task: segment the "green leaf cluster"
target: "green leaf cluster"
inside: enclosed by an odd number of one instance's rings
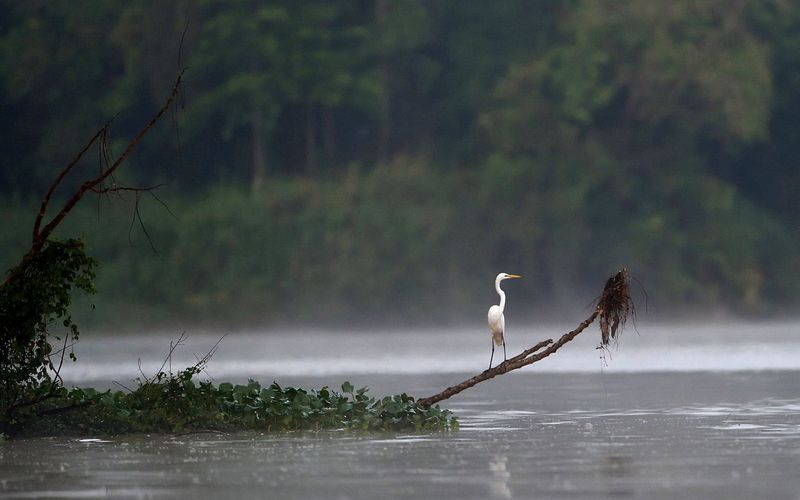
[[[225,383],[217,385],[207,381],[195,382],[196,366],[172,375],[162,373],[150,380],[142,381],[135,391],[100,392],[90,388],[78,388],[59,392],[60,397],[47,400],[36,408],[37,416],[11,429],[15,436],[53,435],[111,435],[127,433],[174,433],[200,431],[267,431],[340,429],[382,431],[386,430],[433,431],[457,429],[458,423],[449,411],[436,406],[429,408],[419,406],[411,396],[404,394],[376,399],[368,395],[366,388],[356,389],[348,382],[343,383],[341,393],[326,387],[317,390],[283,387],[275,382],[266,387],[253,380],[244,385]]]
[[[16,268],[9,271],[15,277],[0,287],[0,427],[12,424],[29,413],[32,404],[52,396],[60,385],[56,373],[72,344],[78,340],[79,330],[69,311],[73,290],[81,290],[90,294],[95,292],[94,283],[96,260],[85,254],[82,240],[70,239],[65,241],[47,240],[40,252],[26,259]],[[58,320],[60,329],[51,333],[50,326]],[[60,350],[54,351],[54,341]],[[74,361],[74,353],[68,356]]]

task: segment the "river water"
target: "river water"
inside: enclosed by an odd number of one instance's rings
[[[610,351],[595,350],[596,332],[587,332],[541,363],[479,385],[443,403],[460,418],[460,431],[434,434],[325,432],[257,433],[43,439],[0,442],[0,498],[323,498],[327,499],[416,498],[759,498],[800,499],[800,324],[790,323],[695,325],[637,325]],[[300,330],[277,332],[232,332],[224,338],[205,375],[218,381],[255,379],[314,388],[350,380],[357,386],[369,386],[374,396],[405,391],[425,397],[486,368],[489,352],[488,335],[465,328],[438,331],[344,333]],[[175,331],[160,335],[115,337],[89,336],[81,341],[78,363],[70,367],[66,379],[80,385],[111,386],[111,381],[129,384],[141,368],[147,375],[158,369]],[[206,352],[224,332],[193,332],[171,360],[174,370]],[[509,332],[509,355],[566,329],[554,327]]]

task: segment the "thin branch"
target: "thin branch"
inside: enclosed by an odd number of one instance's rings
[[[152,238],[149,233],[143,221],[139,208],[139,204],[141,192],[136,192],[134,210],[134,214],[139,223],[142,230],[147,239],[150,246],[153,252],[157,255],[159,254],[156,248]],[[129,239],[130,237],[130,231],[129,233]]]
[[[531,354],[539,350],[548,345],[553,343],[553,339],[547,339],[524,351],[520,354],[510,359],[509,361],[514,361],[525,358]]]
[[[37,416],[44,416],[51,415],[68,412],[74,410],[86,407],[91,405],[94,403],[91,401],[81,401],[67,406],[45,409],[36,412]]]
[[[55,393],[56,392],[52,390],[44,394],[39,395],[31,399],[27,400],[21,400],[17,399],[12,405],[10,405],[6,411],[6,414],[10,416],[18,409],[33,406],[46,400],[56,397]]]
[[[182,33],[179,44],[177,58],[178,67],[183,67],[182,55],[183,51],[183,46],[186,35],[188,32],[189,25],[190,23],[188,18]]]
[[[126,390],[130,393],[133,393],[134,391],[128,387],[121,383],[117,381],[112,381],[112,383],[121,387]]]
[[[152,196],[155,200],[159,202],[162,206],[175,220],[179,220],[179,219],[176,214],[172,212],[168,205],[155,194],[154,190],[147,190],[146,192]]]
[[[171,122],[175,134],[178,169],[182,171],[183,167],[183,161],[182,146],[179,121],[178,118],[178,111],[184,107],[183,103],[185,100],[185,95],[180,95],[171,110]],[[184,41],[189,27],[189,21],[187,20],[179,43],[177,60],[178,58],[178,67],[183,68],[182,54]]]
[[[229,334],[224,334],[224,335],[217,340],[217,341],[209,350],[198,362],[196,366],[202,365],[206,365],[217,351],[221,342]]]
[[[57,355],[68,349],[72,347],[76,344],[76,342],[72,342],[66,345],[65,345],[63,349],[59,349],[52,352],[51,355]]]
[[[174,434],[170,437],[174,438],[185,437],[185,436],[201,434],[209,434],[226,435],[230,433],[217,429],[213,429],[209,428],[207,429],[201,429],[189,431],[186,431]]]
[[[194,354],[197,361],[194,367],[200,371],[206,374],[209,378],[213,380],[213,377],[206,371],[206,367],[211,359],[215,354],[219,346],[222,341],[228,334],[224,334],[224,335],[217,340],[217,341],[202,358],[199,358],[196,353]]]
[[[167,99],[160,109],[129,143],[124,151],[114,162],[114,163],[99,176],[83,183],[58,213],[48,224],[44,226],[39,234],[40,240],[45,240],[89,190],[100,184],[107,178],[112,175],[115,171],[128,157],[132,151],[136,148],[143,138],[155,125],[164,113],[168,110],[179,93],[183,72],[183,70],[179,75]]]
[[[103,187],[98,187],[90,188],[91,191],[97,194],[102,194],[114,192],[128,191],[135,192],[145,192],[149,191],[154,190],[164,185],[162,184],[146,187],[129,187],[125,186]]]
[[[145,375],[142,369],[142,367],[141,358],[137,358],[137,360],[138,370],[144,382],[145,383],[149,382],[149,378]]]
[[[168,362],[171,364],[171,359],[174,352],[179,346],[183,345],[188,337],[186,331],[182,331],[179,337],[176,341],[170,341],[170,348],[161,366],[154,375],[151,379],[147,379],[148,383],[149,382],[155,381],[158,377],[159,374],[163,373],[163,371]]]
[[[62,368],[68,341],[71,335],[65,334],[64,345],[60,351],[60,357],[59,364],[58,368],[54,370],[55,374],[55,377],[52,382],[50,391],[52,392],[56,386],[56,381],[57,379],[62,386],[63,384],[63,380],[60,374],[61,368]]]
[[[104,137],[107,130],[110,124],[110,122],[96,132],[96,133],[70,162],[65,166],[51,185],[43,200],[34,223],[32,238],[34,243],[40,238],[40,229],[43,218],[46,214],[46,210],[52,196],[59,185],[71,170],[83,157],[86,153],[94,144],[98,138]]]

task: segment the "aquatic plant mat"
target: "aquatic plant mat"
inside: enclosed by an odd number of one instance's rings
[[[72,389],[38,407],[36,418],[27,419],[24,426],[16,429],[16,436],[74,435],[112,435],[132,433],[163,433],[222,432],[252,430],[264,431],[342,429],[355,430],[413,430],[436,431],[457,428],[458,423],[449,411],[435,407],[424,407],[416,403],[413,397],[403,394],[376,399],[368,395],[366,388],[356,389],[348,382],[342,383],[341,392],[325,387],[315,391],[282,386],[275,383],[263,388],[256,380],[243,385],[192,381],[195,369],[191,368],[172,376],[162,375],[155,380],[144,382],[134,391],[99,392],[93,389]]]

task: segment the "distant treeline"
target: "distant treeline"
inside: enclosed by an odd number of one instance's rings
[[[499,270],[527,275],[516,286],[520,309],[577,305],[623,263],[644,286],[650,304],[663,309],[715,307],[757,314],[789,309],[800,301],[799,209],[800,171],[800,4],[775,0],[656,0],[644,2],[526,0],[495,2],[473,0],[209,1],[85,1],[65,2],[4,2],[0,20],[0,192],[3,196],[0,261],[7,269],[17,260],[37,200],[55,174],[100,126],[114,116],[112,149],[133,133],[163,100],[180,68],[187,67],[181,105],[141,146],[119,179],[137,185],[167,184],[163,195],[177,219],[154,200],[143,199],[140,209],[158,254],[151,253],[137,224],[130,230],[131,206],[110,196],[98,210],[81,211],[71,223],[100,259],[98,315],[111,317],[121,310],[144,311],[154,320],[301,320],[425,318],[440,310],[454,318],[493,299],[491,278]]]
[[[506,287],[513,297],[509,305],[516,315],[566,319],[563,312],[583,313],[590,306],[599,283],[622,264],[628,264],[648,295],[635,284],[634,293],[640,309],[653,315],[720,307],[753,314],[769,312],[798,298],[796,247],[780,225],[728,187],[709,177],[675,182],[669,202],[648,191],[653,206],[670,202],[677,204],[672,212],[631,210],[626,199],[589,189],[585,194],[568,198],[547,188],[543,178],[552,173],[550,166],[494,160],[468,173],[444,173],[425,164],[398,160],[391,165],[362,171],[354,168],[337,180],[283,179],[270,182],[256,195],[240,188],[219,188],[189,197],[165,196],[176,219],[156,202],[140,202],[141,215],[156,252],[132,216],[132,199],[103,201],[99,208],[90,204],[74,214],[63,234],[85,234],[89,253],[100,259],[94,312],[76,314],[84,320],[136,325],[180,322],[243,324],[271,321],[283,323],[374,321],[409,323],[435,318],[441,321],[484,321],[485,309],[497,299],[492,284],[497,270],[519,272],[526,277]],[[2,262],[9,265],[19,254],[13,242],[26,241],[27,233],[32,210],[17,205],[2,207],[3,227],[15,228],[4,234]]]

